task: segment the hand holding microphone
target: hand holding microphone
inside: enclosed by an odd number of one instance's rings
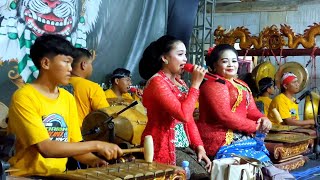
[[[204,78],[206,73],[207,73],[207,70],[204,68],[200,66],[196,65],[188,64],[189,63],[185,64],[184,69],[186,71],[192,73],[191,86],[192,87],[198,89],[199,89],[199,87]]]
[[[215,75],[208,72],[207,71],[206,69],[205,71],[204,78],[209,79],[207,80],[212,80],[217,81],[224,84],[225,83],[224,80],[223,80]],[[184,69],[186,72],[193,73],[195,66],[197,66],[196,64],[194,67],[194,65],[187,63],[186,65],[185,63]],[[198,67],[200,67],[199,65]]]
[[[137,86],[130,86],[129,89],[130,92],[137,95],[141,100],[143,94],[143,90],[138,88]]]

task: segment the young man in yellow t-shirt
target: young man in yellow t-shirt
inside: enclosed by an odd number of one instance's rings
[[[70,42],[63,37],[58,35],[50,35],[44,34],[36,39],[30,50],[30,56],[39,71],[39,75],[37,79],[30,84],[26,85],[14,93],[9,110],[8,133],[16,135],[16,153],[9,161],[12,168],[20,170],[12,172],[13,175],[20,176],[48,176],[52,174],[61,173],[65,171],[66,167],[67,157],[73,157],[77,160],[85,164],[95,167],[98,165],[107,165],[106,161],[101,159],[91,152],[96,152],[108,159],[116,158],[122,154],[121,150],[117,145],[105,142],[98,141],[80,142],[82,138],[80,131],[77,109],[74,98],[70,93],[63,89],[57,86],[61,84],[64,85],[68,84],[71,74],[71,64],[73,60],[72,56],[74,49]]]
[[[126,69],[122,68],[116,68],[118,69],[114,70],[112,74],[110,79],[112,86],[112,87],[106,90],[105,93],[107,99],[111,98],[126,99],[133,100],[133,99],[130,93],[129,94],[130,87],[132,84],[130,73],[130,71]]]
[[[263,103],[264,109],[264,113],[267,117],[268,114],[268,111],[270,104],[272,100],[270,97],[270,96],[274,95],[274,91],[275,91],[274,87],[274,83],[272,78],[268,77],[264,77],[266,78],[262,78],[258,83],[259,87],[259,92],[258,96],[255,100],[257,103],[257,101],[261,101]]]
[[[74,95],[76,102],[79,118],[79,124],[82,128],[82,123],[84,119],[89,113],[93,111],[100,110],[105,112],[105,108],[109,107],[105,94],[102,88],[98,84],[88,80],[92,73],[93,68],[92,65],[93,59],[92,55],[88,50],[81,48],[76,48],[74,54],[74,58],[72,64],[72,69],[70,81],[70,84],[72,84],[74,91]]]
[[[139,104],[134,107],[134,108],[143,114],[146,115],[146,113],[145,109],[140,101],[143,93],[141,89],[136,89],[136,93],[135,91],[132,97],[130,93],[129,92],[131,84],[132,86],[130,71],[126,69],[122,68],[118,68],[113,71],[113,72],[110,78],[111,84],[112,84],[111,88],[107,89],[105,92],[106,97],[108,101],[109,101],[115,105],[124,103],[124,105],[129,105],[133,100],[137,100]]]
[[[271,112],[273,108],[277,109],[285,125],[310,127],[310,126],[315,124],[314,120],[299,120],[298,104],[295,103],[295,100],[294,95],[299,92],[299,88],[300,84],[299,83],[296,75],[292,73],[288,72],[289,73],[284,73],[281,79],[281,91],[282,93],[275,97],[272,101],[269,107],[269,112],[270,112]],[[279,124],[279,123],[276,119],[276,118],[274,114],[275,113],[269,113],[268,118],[275,124]]]

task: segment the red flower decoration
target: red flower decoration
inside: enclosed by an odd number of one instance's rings
[[[215,47],[209,47],[207,54],[207,56],[210,56]]]

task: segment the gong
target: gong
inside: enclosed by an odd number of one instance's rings
[[[259,64],[259,65],[254,68],[252,72],[252,76],[255,82],[257,88],[259,87],[258,83],[262,78],[269,77],[273,79],[274,79],[276,73],[276,69],[273,64],[269,61],[266,61]]]
[[[304,111],[304,118],[305,120],[310,119],[314,119],[314,113],[317,117],[319,110],[319,104],[320,96],[318,92],[312,91],[311,90],[312,102],[311,101],[310,96],[307,96],[305,100]],[[313,106],[314,110],[312,108]]]
[[[303,67],[300,63],[294,62],[287,62],[280,66],[275,76],[275,83],[277,86],[277,87],[281,88],[281,78],[284,73],[289,72],[290,72],[296,75],[299,83],[300,84],[299,91],[299,92],[303,90],[307,85],[309,81],[309,77],[307,69]]]

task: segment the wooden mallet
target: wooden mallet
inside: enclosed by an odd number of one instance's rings
[[[279,112],[276,108],[273,108],[272,111],[274,115],[275,119],[277,122],[278,124],[279,122],[279,124],[283,122],[283,121]]]
[[[151,163],[153,162],[154,153],[154,149],[153,140],[151,135],[147,135],[146,137],[145,135],[144,142],[144,147],[142,148],[136,148],[126,149],[122,149],[122,151],[124,154],[136,152],[143,152],[144,154],[144,158],[146,162]]]

